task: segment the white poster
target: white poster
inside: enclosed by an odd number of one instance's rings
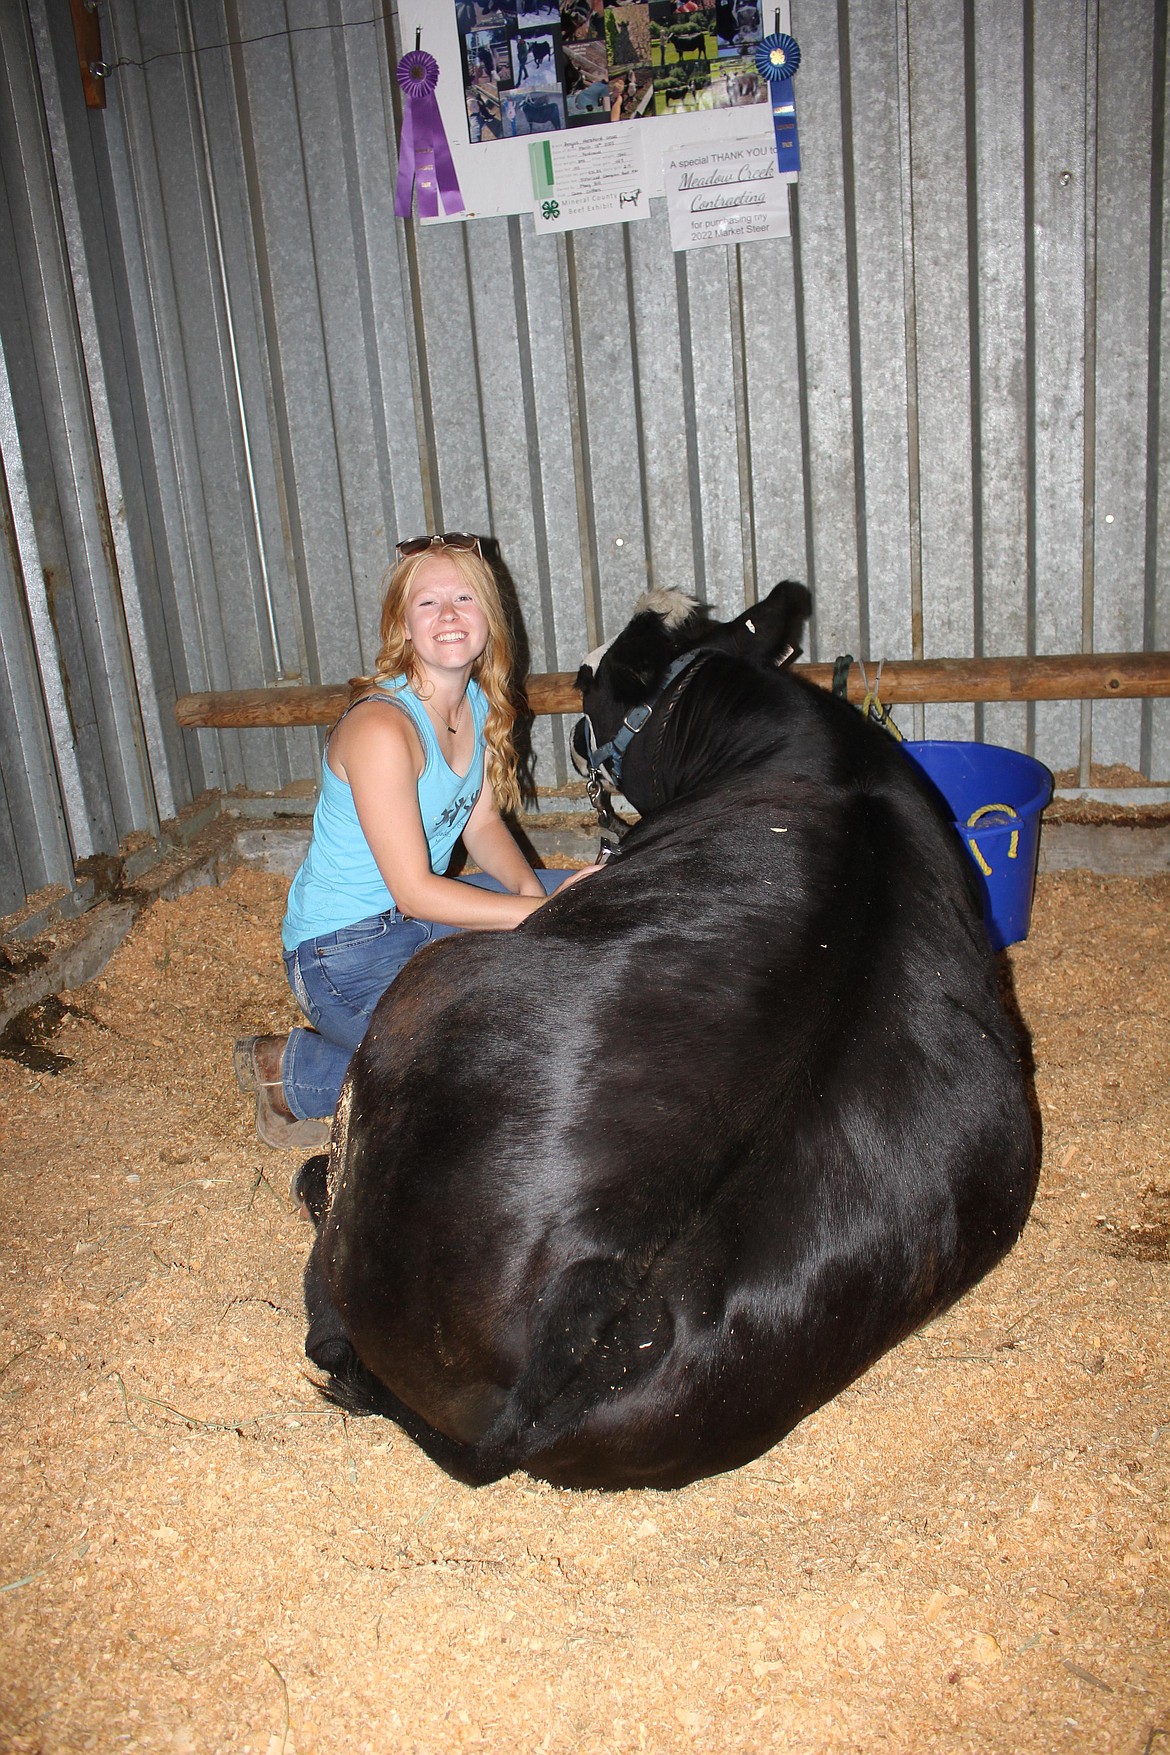
[[[764,239],[790,236],[787,178],[778,170],[774,138],[730,139],[665,153],[662,163],[673,247],[676,251],[712,245],[738,244]]]
[[[705,107],[725,88],[723,101],[732,101],[726,57],[704,58],[685,41],[685,19],[690,17],[692,0],[679,0],[672,44],[663,50],[664,66],[649,69],[681,81],[678,100],[651,78],[649,88],[639,84],[637,73],[570,90],[573,45],[563,22],[570,5],[558,8],[541,0],[399,0],[396,34],[404,52],[418,44],[438,61],[440,73],[436,97],[466,210],[454,220],[533,211],[533,185],[528,148],[539,139],[570,141],[605,135],[639,138],[646,199],[663,194],[662,157],[668,150],[706,143],[730,129],[740,138],[756,138],[775,147],[771,107],[767,101],[745,101],[742,108]],[[636,44],[639,7],[622,4],[614,16],[617,34],[625,24]],[[606,20],[601,0],[575,0]],[[467,86],[468,69],[481,71],[483,82]],[[765,27],[764,11],[754,6],[757,33]],[[494,83],[499,107],[498,129],[490,99]],[[780,6],[781,28],[786,28],[788,0]],[[452,223],[443,215],[422,223]],[[594,125],[606,114],[610,124]],[[666,112],[653,113],[661,100]]]

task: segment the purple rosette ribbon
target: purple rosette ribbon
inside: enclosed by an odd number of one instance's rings
[[[437,61],[428,52],[417,47],[401,59],[395,73],[405,96],[404,112],[399,151],[399,168],[395,206],[397,217],[410,217],[412,188],[416,189],[419,218],[438,218],[440,196],[447,216],[466,211],[435,94],[440,71]]]

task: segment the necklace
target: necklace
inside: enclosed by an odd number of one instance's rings
[[[427,699],[423,699],[424,706],[451,736],[457,734],[457,724],[450,724]],[[460,719],[462,702],[461,700],[456,711],[456,719]]]

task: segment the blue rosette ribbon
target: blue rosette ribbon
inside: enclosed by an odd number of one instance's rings
[[[410,217],[412,190],[416,190],[419,218],[437,218],[440,198],[447,216],[466,211],[435,93],[440,71],[436,59],[418,46],[400,60],[395,74],[404,95],[404,112],[399,151],[399,169],[394,213],[399,217]]]
[[[801,53],[798,43],[789,35],[778,31],[759,42],[754,53],[755,64],[761,76],[769,82],[770,94],[779,170],[794,173],[800,169],[800,154],[792,80],[801,63]]]
[[[761,76],[769,81],[790,80],[800,66],[801,52],[795,39],[785,33],[777,33],[763,39],[755,48],[755,59],[757,68]]]

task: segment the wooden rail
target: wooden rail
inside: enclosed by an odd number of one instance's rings
[[[883,704],[1152,698],[1170,696],[1170,652],[886,662],[882,668],[880,693]],[[199,729],[330,725],[351,700],[351,683],[195,693],[178,697],[174,710],[180,726]],[[524,689],[533,714],[578,713],[581,701],[571,673],[530,674]],[[800,664],[795,670],[818,686],[831,687],[833,664]],[[866,692],[859,665],[853,663],[848,674],[848,699],[860,703]],[[877,666],[869,662],[865,671],[872,685]]]

